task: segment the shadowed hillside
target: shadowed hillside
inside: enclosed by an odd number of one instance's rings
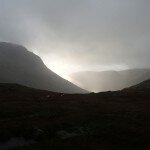
[[[150,128],[149,130],[150,122],[150,91],[149,80],[138,85],[138,90],[130,88],[122,91],[85,94],[69,94],[57,93],[29,88],[15,84],[0,84],[0,149],[5,150],[8,148],[11,150],[61,150],[127,150],[148,150],[150,147],[149,138],[150,140]]]
[[[38,56],[28,51],[27,50],[27,49],[22,46],[17,45],[8,43],[0,42],[0,82],[7,83],[16,83],[24,85],[35,88],[48,90],[53,91],[69,93],[85,93],[86,91],[67,81],[56,74],[47,68],[42,61]]]
[[[144,81],[138,84],[126,89],[123,90],[125,90],[132,91],[130,90],[139,91],[145,91],[145,92],[150,90],[150,79],[145,81]]]

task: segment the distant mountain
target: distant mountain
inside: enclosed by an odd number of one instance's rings
[[[78,72],[70,75],[72,82],[81,87],[87,90],[96,92],[107,91],[112,91],[124,89],[124,88],[132,86],[150,78],[150,69],[131,69],[133,70],[115,71],[110,71],[94,72],[90,71],[82,72]]]
[[[68,81],[62,78],[47,68],[42,61],[40,57],[39,57],[33,53],[28,51],[25,47],[18,45],[9,43],[1,42],[0,43],[0,82],[3,83],[15,83],[39,89],[43,89],[57,92],[74,93],[85,93],[86,91],[80,88]]]

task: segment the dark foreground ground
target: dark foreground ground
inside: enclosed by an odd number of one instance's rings
[[[0,150],[10,149],[11,150],[150,150],[150,90],[141,90],[129,89],[117,92],[108,92],[96,94],[93,93],[84,95],[70,94],[62,94],[45,91],[37,90],[13,84],[0,84]]]

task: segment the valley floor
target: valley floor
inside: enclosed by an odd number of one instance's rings
[[[0,149],[3,150],[7,149],[14,150],[139,150],[148,150],[150,147],[149,138],[150,140],[150,90],[145,91],[127,90],[115,92],[107,92],[95,94],[94,93],[88,94],[70,94],[56,93],[28,88],[19,85],[9,84],[0,84]]]

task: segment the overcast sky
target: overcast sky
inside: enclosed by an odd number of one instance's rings
[[[30,50],[42,57],[43,61],[53,70],[62,76],[66,76],[73,72],[84,70],[115,70],[133,68],[150,67],[149,59],[150,61],[150,0],[0,0],[0,41],[6,41],[24,45]]]

